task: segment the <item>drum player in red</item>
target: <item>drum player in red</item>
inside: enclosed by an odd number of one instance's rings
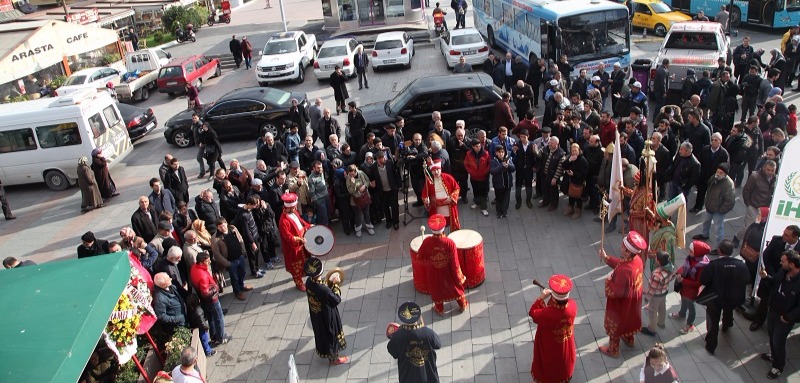
[[[286,270],[290,272],[298,290],[302,291],[306,291],[305,285],[303,279],[305,275],[304,266],[306,260],[309,256],[304,246],[306,242],[304,236],[306,232],[311,226],[298,215],[296,209],[298,202],[298,196],[294,193],[287,193],[280,196],[284,204],[284,209],[279,221],[279,230],[281,238]]]
[[[458,217],[458,210],[457,205],[460,192],[460,187],[456,180],[450,175],[442,172],[441,159],[436,159],[430,166],[431,177],[426,177],[422,193],[423,202],[428,211],[430,217],[436,214],[442,215],[446,220],[446,225],[452,232],[460,229],[460,223]]]
[[[459,263],[456,244],[443,234],[447,220],[443,215],[434,214],[428,219],[428,224],[433,233],[430,237],[425,238],[419,250],[420,257],[426,265],[427,282],[431,297],[434,303],[434,311],[440,315],[444,314],[444,303],[453,300],[457,301],[461,312],[465,311],[468,306],[463,284],[466,280]]]
[[[529,315],[537,326],[534,342],[534,351],[531,372],[534,382],[551,383],[566,382],[570,380],[573,374],[576,358],[576,346],[574,336],[574,323],[577,313],[577,303],[568,297],[573,284],[571,279],[564,275],[558,274],[552,276],[549,281],[549,288],[543,290],[539,298],[534,302],[529,311]]]

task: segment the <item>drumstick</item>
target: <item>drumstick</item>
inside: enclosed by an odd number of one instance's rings
[[[542,284],[536,279],[535,278],[532,282],[532,284],[537,286],[544,290],[545,289],[547,289],[547,287],[546,287]]]

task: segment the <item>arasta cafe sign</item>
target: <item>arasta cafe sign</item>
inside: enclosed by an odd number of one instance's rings
[[[47,43],[40,46],[30,48],[26,51],[16,52],[12,57],[12,63],[26,58],[32,58],[36,55],[55,49],[52,43]],[[73,36],[69,36],[64,40],[68,47],[71,44],[76,43],[82,40],[86,41],[89,37],[88,32],[84,32]]]

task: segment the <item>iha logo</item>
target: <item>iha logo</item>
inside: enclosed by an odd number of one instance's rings
[[[777,209],[777,215],[789,218],[800,219],[800,201],[786,200],[780,200]],[[796,200],[800,200],[800,174],[797,172],[791,172],[783,183],[784,190],[789,198]]]

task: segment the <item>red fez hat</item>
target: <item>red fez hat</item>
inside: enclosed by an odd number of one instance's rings
[[[702,241],[698,240],[694,240],[691,245],[691,250],[693,255],[697,257],[701,257],[709,254],[711,249],[709,245]]]
[[[623,239],[623,243],[627,250],[632,253],[637,254],[646,249],[647,247],[647,243],[643,237],[639,233],[635,231],[629,231],[628,235]]]
[[[446,226],[447,222],[446,218],[440,214],[435,214],[430,217],[428,221],[428,225],[434,233],[438,234],[442,232]]]
[[[281,196],[281,198],[285,207],[292,207],[296,206],[298,202],[298,198],[297,194],[293,193],[286,193]]]
[[[569,293],[573,285],[573,284],[570,278],[561,274],[557,274],[552,276],[549,280],[549,286],[552,292],[553,297],[558,300],[565,300],[569,297]]]
[[[442,166],[441,161],[442,163],[441,159],[435,159],[431,165],[430,164],[430,169],[432,170],[437,168],[440,169],[441,169]]]

